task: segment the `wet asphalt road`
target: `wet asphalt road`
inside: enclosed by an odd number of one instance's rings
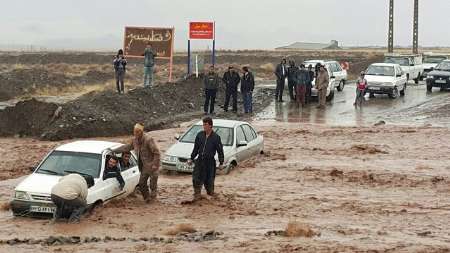
[[[334,100],[328,103],[325,110],[316,108],[317,100],[303,108],[295,103],[289,101],[289,96],[286,88],[284,94],[284,102],[280,103],[274,102],[263,111],[256,115],[256,120],[273,120],[287,122],[312,123],[347,126],[362,125],[371,125],[382,120],[388,124],[403,125],[421,125],[430,124],[434,126],[443,126],[450,127],[450,117],[434,116],[433,109],[438,110],[443,106],[450,103],[450,92],[446,91],[442,92],[434,88],[432,93],[427,93],[425,83],[421,82],[417,85],[409,81],[405,96],[393,100],[386,95],[378,95],[374,98],[370,98],[367,93],[362,108],[355,109],[353,105],[355,97],[355,83],[347,84],[342,92],[335,91]],[[265,87],[272,87],[274,84],[266,83],[261,85]]]

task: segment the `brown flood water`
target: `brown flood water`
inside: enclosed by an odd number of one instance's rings
[[[253,122],[258,131],[265,136],[265,154],[241,164],[229,175],[216,177],[216,188],[219,195],[218,199],[205,199],[196,205],[181,205],[183,201],[192,198],[191,175],[161,175],[159,183],[160,194],[157,203],[145,204],[139,195],[107,204],[79,224],[50,224],[48,220],[25,218],[14,218],[9,211],[0,210],[0,240],[16,238],[30,238],[41,239],[50,236],[66,236],[127,237],[125,241],[114,241],[52,246],[20,244],[12,246],[0,243],[0,252],[253,252],[448,252],[450,248],[450,163],[450,132],[449,128],[388,126],[374,127],[338,127],[319,124],[301,124],[296,120],[258,120]],[[167,231],[183,223],[190,224],[201,233],[211,230],[223,233],[211,241],[190,242],[166,235]],[[284,230],[290,221],[297,221],[306,224],[319,234],[309,238],[266,235],[269,231]],[[5,147],[23,147],[36,141],[28,139],[12,139],[2,139],[7,164],[14,165],[23,154],[22,149]],[[188,124],[183,124],[181,128],[153,132],[162,150],[166,150],[174,141],[172,136],[186,128]],[[0,181],[0,201],[7,202],[11,195],[14,187],[20,179]],[[45,153],[59,143],[44,143],[33,151]],[[167,238],[174,241],[148,242],[138,239],[153,236]],[[30,164],[38,161],[38,157],[31,157]]]

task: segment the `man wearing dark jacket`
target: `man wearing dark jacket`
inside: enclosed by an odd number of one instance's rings
[[[217,151],[220,165],[219,170],[223,169],[224,155],[223,147],[220,136],[213,131],[213,123],[212,118],[206,116],[203,120],[203,127],[204,131],[201,131],[197,134],[193,150],[191,154],[191,158],[188,162],[188,164],[192,164],[192,162],[196,157],[194,169],[192,176],[193,180],[194,196],[193,202],[201,198],[201,189],[203,184],[209,196],[214,196],[214,183],[216,172],[216,161],[214,157]]]
[[[315,73],[311,64],[308,66],[309,80],[309,81],[306,87],[306,102],[308,105],[311,101],[312,90],[313,82],[315,77]]]
[[[288,68],[288,72],[287,76],[288,80],[288,88],[290,97],[290,101],[294,101],[295,100],[294,93],[294,89],[296,85],[296,79],[297,75],[298,67],[296,66],[294,61],[290,61],[290,65]]]
[[[252,113],[252,95],[254,88],[255,85],[254,78],[253,74],[249,71],[248,67],[245,66],[242,68],[244,73],[243,74],[241,80],[241,91],[243,98],[244,108],[244,112],[247,113]]]
[[[297,77],[296,90],[297,103],[302,105],[303,107],[305,104],[306,86],[308,85],[310,76],[308,71],[306,70],[304,65],[302,64],[300,65],[300,69],[297,73]]]
[[[205,115],[209,113],[212,114],[214,113],[214,108],[215,100],[217,92],[219,85],[219,78],[217,74],[216,72],[215,74],[214,66],[211,66],[209,72],[204,78],[205,99],[204,106],[204,113]]]
[[[283,102],[282,97],[285,84],[285,80],[287,76],[287,74],[286,59],[283,59],[281,63],[277,65],[275,73],[277,79],[276,94],[276,98],[275,96],[276,101],[281,102]]]
[[[232,108],[233,108],[233,112],[237,113],[237,92],[238,84],[239,84],[241,80],[239,75],[234,69],[231,65],[228,69],[228,71],[224,73],[223,78],[223,82],[225,83],[226,87],[226,94],[225,98],[224,111],[227,112],[230,99],[231,95],[233,97]]]
[[[117,166],[118,162],[118,158],[115,156],[110,156],[108,160],[107,161],[106,166],[104,171],[103,180],[105,180],[109,178],[116,178],[119,183],[119,187],[121,191],[122,191],[125,185],[125,183],[120,171],[118,167]]]

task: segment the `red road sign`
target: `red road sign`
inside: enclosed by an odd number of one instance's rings
[[[214,23],[212,22],[190,22],[189,29],[189,38],[192,39],[214,39]]]

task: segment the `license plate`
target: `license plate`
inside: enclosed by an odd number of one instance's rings
[[[380,90],[380,87],[370,87],[371,90]]]
[[[57,209],[55,207],[41,206],[31,206],[30,208],[30,212],[48,213],[55,213],[53,212]]]
[[[186,171],[190,170],[190,166],[189,166],[186,164],[179,164],[178,167],[178,169],[182,171]]]
[[[439,83],[444,84],[446,83],[446,80],[435,80],[435,83]]]

